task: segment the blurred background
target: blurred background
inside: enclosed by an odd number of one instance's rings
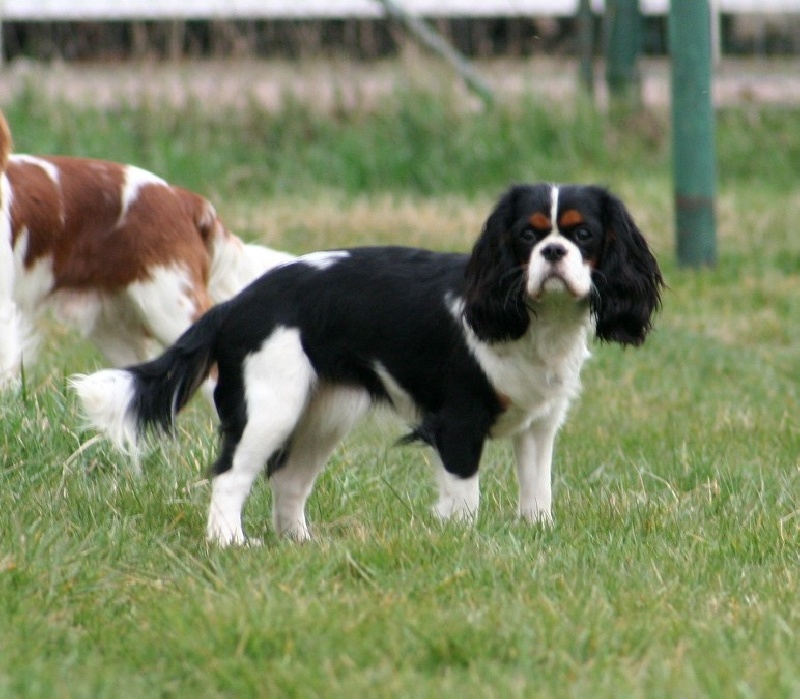
[[[683,152],[693,156],[701,143],[706,195],[716,195],[717,177],[755,177],[769,167],[779,183],[795,174],[795,114],[745,111],[754,105],[782,110],[800,105],[800,0],[713,0],[675,5],[699,14],[685,18],[688,27],[702,19],[707,37],[698,55],[682,34],[670,37],[673,8],[667,0],[332,0],[163,0],[4,0],[0,6],[0,103],[9,111],[18,149],[88,155],[135,162],[233,205],[246,190],[255,195],[323,188],[350,193],[492,194],[512,179],[593,179],[624,190],[632,173],[644,170],[653,183],[674,158],[674,174],[695,171],[695,164],[680,164],[670,133],[682,130],[669,120],[674,88],[693,82],[692,103],[706,123],[696,139],[683,142]],[[36,120],[35,104],[59,102],[58,114],[77,109],[63,129],[50,107],[42,106],[43,123]],[[214,171],[190,161],[198,146],[216,165]],[[270,235],[263,222],[240,224],[257,236]],[[214,129],[220,121],[237,124],[237,136]],[[122,112],[137,123],[116,135],[111,124],[125,124]],[[672,59],[683,57],[686,72],[678,79]],[[711,263],[714,251],[687,262]],[[79,135],[79,123],[87,123],[88,134]]]
[[[0,99],[13,89],[14,68],[28,62],[73,65],[161,64],[192,61],[271,60],[294,62],[337,59],[371,67],[430,46],[413,27],[420,23],[445,50],[467,61],[485,64],[487,85],[500,91],[518,86],[519,78],[507,63],[492,76],[492,64],[505,60],[519,68],[521,62],[544,58],[557,61],[558,71],[540,71],[539,78],[559,82],[564,90],[578,72],[584,84],[602,75],[602,65],[589,75],[588,62],[617,62],[606,70],[607,82],[616,79],[608,73],[623,70],[623,79],[636,77],[645,102],[666,101],[662,86],[664,60],[669,54],[669,1],[661,0],[485,0],[478,3],[467,0],[328,0],[219,0],[150,2],[146,0],[5,0],[0,7],[0,58],[5,64]],[[719,83],[719,99],[751,98],[785,102],[800,100],[800,92],[794,83],[796,65],[780,64],[800,55],[800,0],[710,0],[710,43]],[[250,75],[256,94],[267,100],[268,90]],[[594,86],[603,100],[604,81]]]
[[[344,697],[800,697],[800,349],[800,0],[148,0],[0,0],[0,101],[19,153],[81,155],[137,164],[210,198],[226,224],[241,237],[297,253],[349,245],[391,243],[469,251],[498,195],[513,181],[597,182],[621,196],[656,254],[669,286],[654,331],[640,351],[593,342],[582,394],[560,436],[554,473],[557,527],[544,531],[512,522],[516,493],[513,455],[505,445],[486,447],[481,516],[475,531],[429,525],[432,490],[424,450],[390,448],[386,426],[368,423],[336,452],[309,505],[317,545],[297,548],[277,542],[269,526],[269,487],[253,493],[246,528],[267,545],[238,552],[208,550],[202,542],[208,494],[207,468],[216,453],[216,422],[203,400],[188,407],[175,442],[149,455],[144,479],[131,478],[114,452],[83,426],[66,383],[69,374],[103,367],[103,360],[83,339],[52,322],[40,363],[26,368],[24,388],[0,396],[0,629],[0,695],[20,697],[307,696]]]
[[[409,37],[386,14],[386,7],[377,0],[223,0],[151,2],[147,0],[6,0],[0,8],[4,58],[66,61],[252,57],[289,59],[334,54],[361,60],[373,60],[395,56],[403,51]],[[503,56],[524,57],[534,55],[576,56],[580,49],[579,0],[406,0],[396,4],[415,15],[425,17],[454,47],[468,56],[481,59]],[[783,56],[800,54],[800,4],[795,0],[713,0],[711,4],[715,35],[715,52],[728,56]],[[668,52],[667,25],[669,0],[641,0],[642,50],[648,56],[663,56]],[[596,41],[602,36],[605,4],[598,0],[587,3],[593,15],[591,33]]]

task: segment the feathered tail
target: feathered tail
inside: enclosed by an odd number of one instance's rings
[[[173,427],[176,416],[208,376],[214,363],[213,349],[226,306],[223,304],[212,308],[159,357],[149,362],[120,369],[107,369],[86,375],[73,375],[69,385],[76,391],[89,424],[101,432],[122,451],[137,455],[139,438],[149,429],[168,431]]]

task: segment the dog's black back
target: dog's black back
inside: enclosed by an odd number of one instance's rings
[[[463,292],[467,255],[435,252],[401,247],[369,247],[332,252],[328,262],[315,264],[300,261],[279,268],[262,277],[226,305],[213,356],[219,367],[219,381],[215,396],[224,434],[236,441],[247,419],[240,409],[244,402],[243,363],[279,328],[299,329],[304,351],[321,382],[365,388],[374,401],[392,402],[375,367],[383,367],[420,408],[420,422],[412,436],[435,445],[437,438],[436,416],[448,401],[459,407],[476,405],[473,433],[482,440],[500,408],[497,397],[466,343],[457,303]],[[214,472],[227,471],[232,449],[224,449]]]

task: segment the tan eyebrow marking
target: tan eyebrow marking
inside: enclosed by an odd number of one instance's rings
[[[528,219],[530,224],[535,228],[540,230],[549,231],[552,227],[550,219],[544,214],[540,212],[535,213]]]
[[[563,228],[575,226],[584,223],[585,220],[582,214],[578,211],[574,209],[565,210],[559,219],[559,226]]]

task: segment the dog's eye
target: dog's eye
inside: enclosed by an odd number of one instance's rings
[[[592,237],[591,231],[587,228],[582,226],[575,229],[574,234],[575,240],[579,242],[585,242],[589,241]]]
[[[520,234],[520,238],[522,242],[527,243],[531,243],[535,242],[536,238],[536,233],[532,227],[527,226],[521,230]]]

